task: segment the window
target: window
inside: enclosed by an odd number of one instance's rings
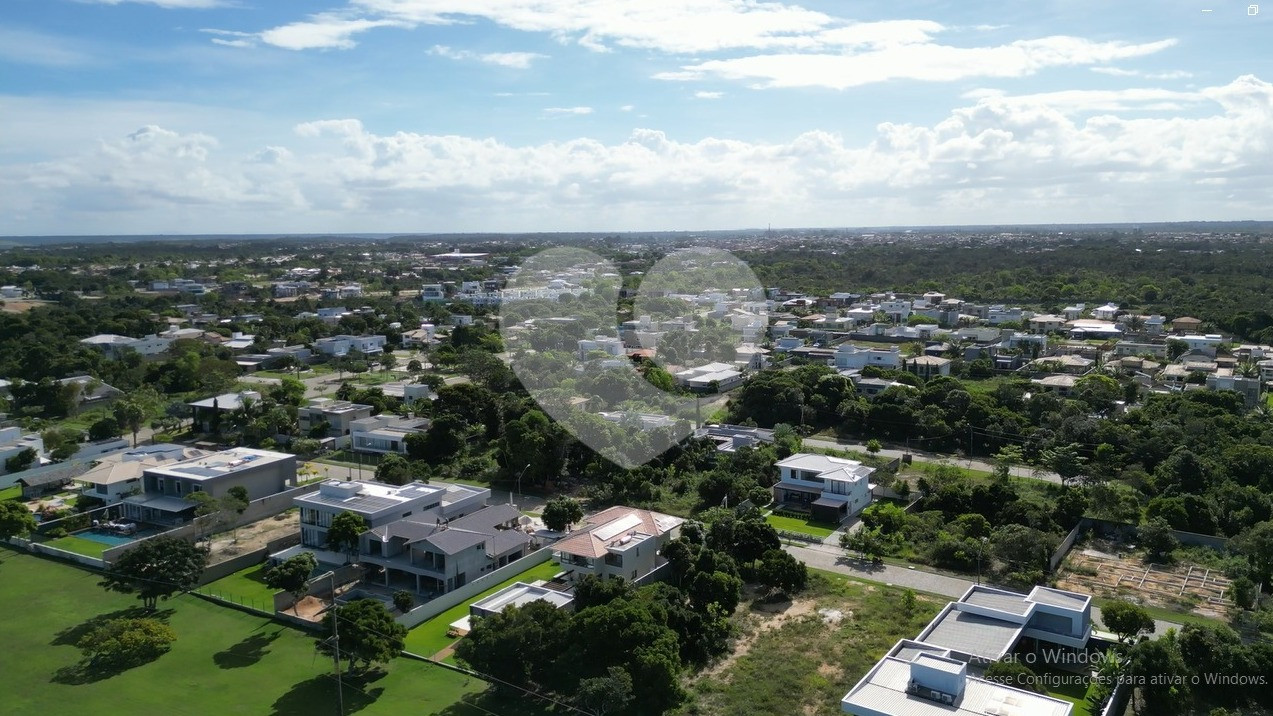
[[[108,494],[108,486],[105,484],[95,484],[95,491],[99,494]]]

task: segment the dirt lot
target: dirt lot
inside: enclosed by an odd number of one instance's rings
[[[1144,564],[1139,554],[1118,552],[1112,544],[1095,541],[1085,547],[1073,550],[1063,563],[1057,587],[1104,597],[1130,598],[1145,604],[1170,609],[1184,609],[1205,617],[1223,618],[1232,601],[1225,596],[1231,582],[1219,571],[1189,564],[1180,564],[1168,566]]]
[[[211,543],[211,563],[216,563],[243,553],[264,547],[268,542],[285,536],[299,533],[299,512],[294,509],[237,529],[237,532],[225,532],[215,535]]]

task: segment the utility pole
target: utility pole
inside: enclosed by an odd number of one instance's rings
[[[334,667],[336,676],[338,695],[338,712],[339,716],[344,716],[343,695],[343,684],[341,675],[340,662],[338,627],[339,615],[334,609],[335,603],[334,578],[334,573],[332,579],[332,600],[333,604],[332,619],[333,634],[332,638]]]

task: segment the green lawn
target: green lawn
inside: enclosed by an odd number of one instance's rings
[[[20,485],[16,484],[6,488],[0,489],[0,500],[20,499],[22,493]]]
[[[770,514],[765,519],[776,529],[791,532],[806,534],[822,538],[828,537],[833,533],[837,526],[822,522],[805,519]]]
[[[45,543],[48,546],[64,550],[85,556],[96,558],[101,558],[103,552],[115,546],[71,535],[51,540]]]
[[[269,588],[264,582],[264,573],[267,568],[265,562],[247,568],[201,587],[200,591],[207,592],[232,601],[269,612],[273,612],[273,596],[276,590]]]
[[[5,680],[16,687],[5,689],[4,714],[66,714],[112,716],[119,713],[206,714],[263,714],[313,716],[334,713],[337,693],[330,676],[331,661],[316,655],[312,635],[263,617],[256,617],[188,595],[160,603],[161,613],[178,634],[171,651],[150,663],[117,674],[87,673],[75,668],[81,654],[73,645],[94,619],[134,613],[138,600],[98,589],[96,574],[0,547],[0,612],[25,617],[0,620],[0,636],[9,653],[22,656],[5,660]],[[450,716],[479,716],[492,713],[541,713],[536,705],[490,690],[484,681],[415,660],[399,657],[383,671],[362,679],[346,679],[344,697],[347,712],[365,714],[429,713]]]
[[[409,632],[406,641],[406,651],[426,657],[430,657],[454,643],[456,639],[446,636],[450,624],[468,614],[470,604],[518,581],[531,582],[542,579],[549,579],[561,571],[560,565],[550,560],[527,570],[503,582],[417,626]]]

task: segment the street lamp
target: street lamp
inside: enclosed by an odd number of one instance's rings
[[[519,474],[517,479],[518,501],[518,506],[520,507],[523,501],[522,497],[522,493],[521,484],[522,478],[526,470],[530,467],[530,463],[527,463]]]

